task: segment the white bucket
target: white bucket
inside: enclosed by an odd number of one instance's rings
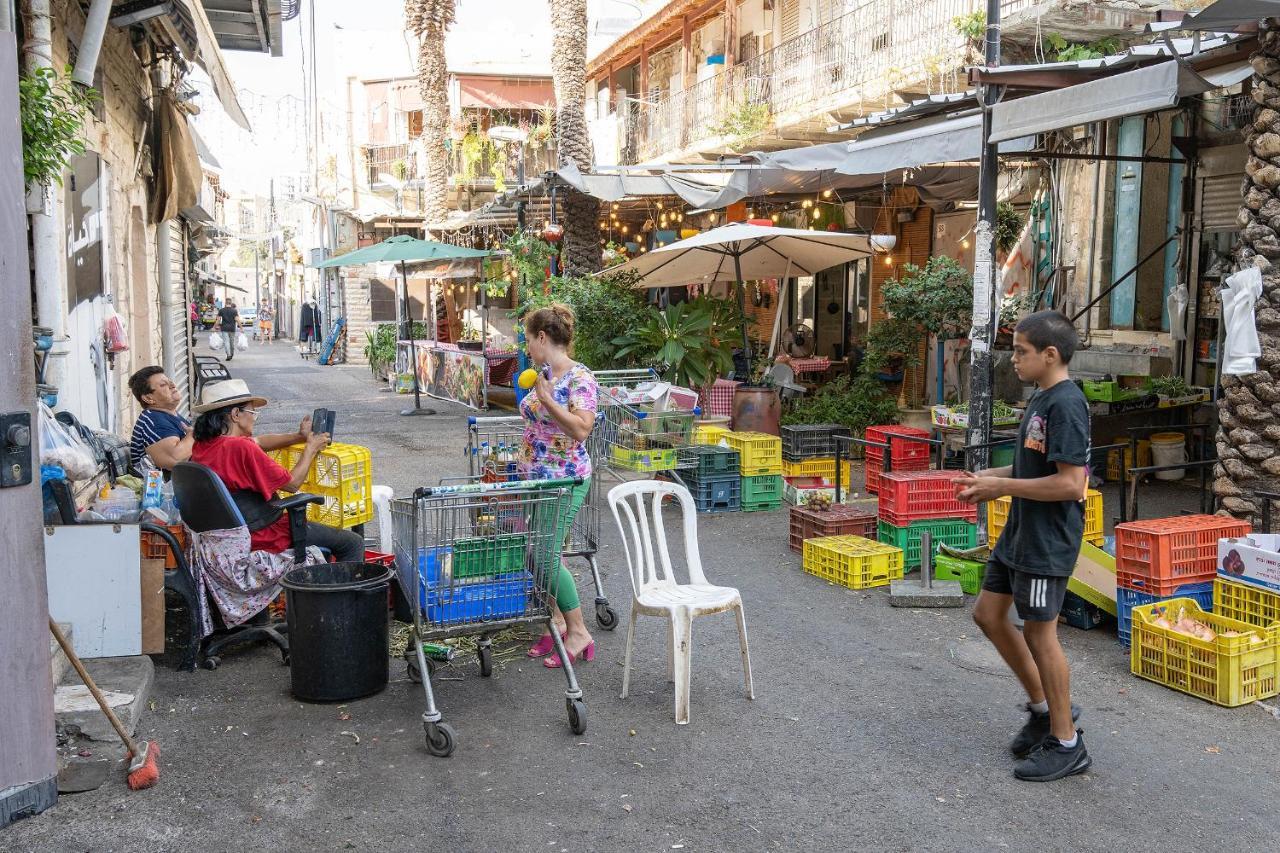
[[[1187,462],[1187,454],[1184,434],[1169,432],[1150,435],[1151,450],[1154,465],[1159,466],[1183,463]],[[1173,469],[1154,473],[1156,479],[1172,481],[1183,479],[1185,475],[1185,469]]]

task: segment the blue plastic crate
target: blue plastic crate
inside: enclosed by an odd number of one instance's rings
[[[740,509],[741,493],[741,479],[735,472],[727,477],[695,479],[689,479],[688,484],[698,512],[711,513],[736,512]]]
[[[533,589],[532,577],[526,571],[510,575],[498,576],[484,581],[463,583],[450,587],[428,590],[426,610],[428,622],[435,625],[462,624],[517,617],[526,612],[529,596]]]
[[[1065,622],[1073,627],[1083,630],[1090,630],[1098,627],[1106,621],[1108,614],[1100,608],[1071,592],[1067,592],[1060,615]]]
[[[1173,595],[1162,597],[1117,587],[1117,632],[1121,643],[1126,647],[1130,647],[1132,624],[1132,611],[1134,607],[1179,597],[1193,598],[1205,612],[1211,612],[1213,605],[1213,581],[1202,583],[1179,586]]]

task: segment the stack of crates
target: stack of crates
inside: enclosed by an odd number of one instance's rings
[[[682,478],[693,496],[697,510],[706,513],[737,512],[741,507],[741,483],[739,455],[738,451],[718,446],[696,446],[685,449],[684,453],[690,467],[682,473]]]
[[[781,506],[783,497],[782,458],[782,441],[779,437],[763,433],[749,432],[728,432],[722,438],[724,443],[739,454],[741,480],[741,510],[747,512],[776,509]]]
[[[308,505],[307,520],[337,528],[352,528],[372,520],[374,516],[372,485],[371,454],[367,447],[334,442],[317,455],[305,480],[298,491],[323,497],[323,503]],[[291,470],[302,456],[304,445],[296,444],[271,452],[270,456],[287,470]]]
[[[1085,507],[1084,540],[1098,548],[1102,548],[1104,537],[1104,522],[1103,499],[1101,492],[1090,489],[1087,493]],[[993,547],[1006,524],[1012,504],[1012,497],[1005,496],[988,503],[988,543]]]
[[[803,542],[802,565],[804,571],[838,585],[855,590],[889,585],[891,581],[901,579],[904,572],[903,555],[900,549],[858,536],[847,535],[807,539]]]
[[[784,462],[797,463],[812,459],[834,457],[837,436],[850,436],[850,429],[836,424],[819,424],[815,425],[789,425],[781,427],[782,457]]]
[[[930,433],[926,430],[900,425],[867,426],[864,438],[869,442],[889,445],[891,468],[894,472],[927,471],[930,464],[931,444],[912,439],[930,439]],[[883,465],[883,450],[876,447],[866,447],[865,460],[866,491],[870,494],[878,494]]]
[[[959,501],[955,495],[954,481],[960,474],[955,471],[890,471],[880,475],[878,540],[903,550],[906,571],[921,565],[921,533],[931,533],[933,545],[946,544],[963,551],[977,546],[976,506]]]
[[[801,506],[813,495],[827,495],[834,499],[836,470],[835,461],[836,437],[850,435],[849,429],[836,424],[815,424],[811,425],[790,425],[781,427],[782,453],[782,473],[784,480],[784,498],[791,506]],[[849,481],[849,466],[847,460],[843,467],[842,486],[847,489]]]
[[[1123,645],[1130,646],[1134,608],[1176,598],[1192,599],[1206,612],[1214,609],[1214,583],[1217,573],[1217,545],[1220,538],[1235,538],[1249,534],[1251,527],[1247,522],[1211,515],[1191,515],[1123,523],[1115,527],[1118,635]]]

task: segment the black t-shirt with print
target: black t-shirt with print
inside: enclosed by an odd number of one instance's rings
[[[1090,429],[1088,405],[1082,391],[1071,380],[1064,380],[1049,388],[1037,391],[1029,401],[1020,427],[1013,465],[1013,478],[1018,479],[1038,479],[1058,473],[1056,463],[1087,467],[1090,457]],[[1031,574],[1050,576],[1070,576],[1074,570],[1083,535],[1085,494],[1079,500],[1046,502],[1014,497],[1007,522],[993,551],[993,557],[1013,569]]]

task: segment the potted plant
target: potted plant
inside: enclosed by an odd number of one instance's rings
[[[480,330],[468,327],[464,330],[462,335],[457,344],[460,350],[478,352],[483,351],[483,341]]]
[[[697,390],[708,388],[719,376],[732,368],[733,345],[729,334],[723,334],[722,318],[728,315],[727,301],[708,297],[700,297],[692,301],[671,305],[663,311],[653,307],[635,329],[614,339],[613,344],[618,347],[616,355],[619,359],[635,358],[656,368],[666,381]]]

